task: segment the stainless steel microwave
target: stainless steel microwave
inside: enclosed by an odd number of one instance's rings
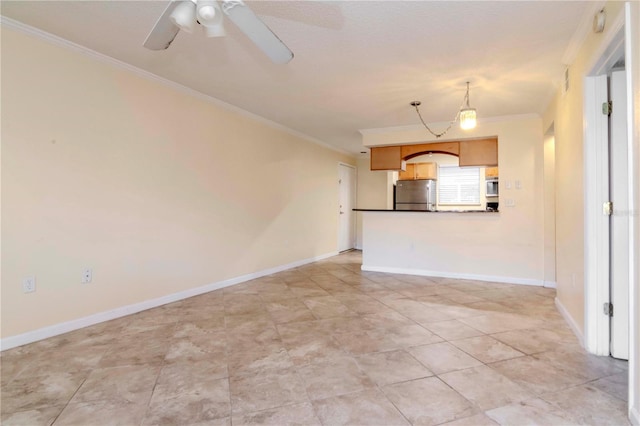
[[[494,197],[498,197],[499,195],[499,183],[498,178],[492,178],[486,180],[486,197],[489,198]]]

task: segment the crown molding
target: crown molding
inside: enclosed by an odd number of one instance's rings
[[[518,114],[501,116],[478,118],[477,121],[478,124],[489,123],[513,121],[531,119],[540,119],[542,115],[535,113],[529,113],[525,114]],[[379,134],[392,132],[407,131],[412,131],[424,129],[423,125],[415,124],[414,125],[398,126],[380,128],[358,129],[359,133],[363,135]],[[451,122],[447,121],[448,122],[443,122],[427,123],[431,126],[447,125]]]
[[[572,64],[591,30],[594,16],[597,12],[604,8],[607,1],[599,0],[597,1],[589,2],[581,17],[579,24],[574,33],[566,49],[562,58],[562,64],[568,66]]]
[[[277,130],[283,131],[291,135],[339,153],[353,157],[355,155],[348,151],[334,146],[298,131],[228,103],[216,98],[162,77],[114,58],[52,34],[7,17],[0,15],[0,27],[6,27],[21,33],[29,35],[54,45],[86,56],[119,69],[124,70],[144,79],[158,83],[179,92],[251,119]]]

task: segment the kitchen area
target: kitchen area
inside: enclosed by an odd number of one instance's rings
[[[541,186],[543,157],[539,119],[534,117],[523,117],[505,122],[482,123],[472,134],[454,131],[450,139],[425,138],[423,132],[416,128],[377,130],[363,134],[363,142],[370,150],[370,157],[359,165],[359,190],[357,207],[359,246],[363,251],[363,270],[368,271],[537,285],[545,285],[543,249],[544,233],[540,232],[544,224]]]

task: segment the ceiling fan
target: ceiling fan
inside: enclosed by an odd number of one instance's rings
[[[168,48],[180,30],[190,33],[201,29],[207,37],[219,37],[225,35],[223,23],[223,13],[275,63],[282,64],[288,63],[295,56],[288,48],[242,0],[188,0],[171,0],[147,37],[143,46],[152,50],[164,50]]]

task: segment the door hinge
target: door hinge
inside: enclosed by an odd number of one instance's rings
[[[612,112],[612,101],[610,101],[602,103],[602,113],[605,115],[610,116]]]
[[[608,201],[603,203],[603,214],[609,216],[611,216],[613,213],[613,203],[610,201]]]
[[[613,304],[608,302],[605,302],[603,305],[603,312],[604,314],[610,316],[608,317],[613,317]]]

